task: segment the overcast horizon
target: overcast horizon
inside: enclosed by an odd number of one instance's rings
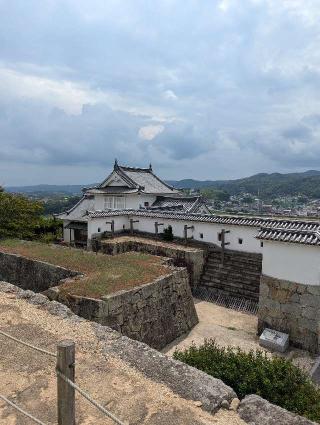
[[[145,0],[124,1],[104,0],[31,0],[27,2],[0,0],[0,185],[8,186],[44,184],[80,184],[101,181],[111,169],[116,157],[120,164],[143,167],[152,162],[155,173],[167,180],[195,179],[202,180],[221,180],[245,177],[262,172],[296,172],[320,168],[320,52],[319,2],[315,0],[237,0],[201,1],[163,0],[156,3]]]

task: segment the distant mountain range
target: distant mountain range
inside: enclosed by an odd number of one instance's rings
[[[80,195],[83,187],[91,187],[97,184],[83,185],[59,185],[39,184],[41,185],[23,186],[11,186],[5,187],[6,192],[21,193],[31,195],[36,195],[36,194],[44,196],[47,194],[49,195],[51,194]]]
[[[213,188],[223,190],[232,195],[247,192],[255,195],[267,198],[279,195],[298,195],[302,194],[314,198],[320,198],[320,171],[314,170],[310,170],[302,173],[290,173],[286,174],[276,173],[269,174],[265,173],[261,173],[245,178],[233,180],[221,180],[213,181],[209,180],[201,181],[189,179],[176,181],[170,180],[168,183],[180,189],[185,188],[201,189],[202,188]]]
[[[190,179],[178,180],[170,180],[166,182],[180,189],[193,189],[212,188],[226,191],[232,195],[245,192],[266,198],[281,195],[304,195],[314,198],[320,198],[320,171],[312,170],[300,173],[290,173],[286,174],[276,173],[269,174],[263,173],[240,179],[232,180],[205,180],[203,181]],[[86,185],[43,185],[7,187],[4,189],[11,192],[46,196],[52,194],[79,195],[83,187],[87,187],[94,186],[94,184]]]

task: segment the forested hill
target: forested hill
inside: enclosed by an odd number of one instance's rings
[[[303,194],[311,198],[320,198],[320,171],[311,170],[301,173],[292,173],[288,174],[274,173],[270,174],[264,173],[257,174],[253,176],[235,180],[219,180],[213,181],[209,180],[201,181],[189,179],[175,181],[171,180],[166,182],[178,188],[192,188],[196,189],[207,188],[219,189],[227,192],[231,195],[246,192],[256,195],[260,194],[261,197],[267,198],[279,195],[298,195]],[[42,185],[19,187],[4,187],[7,192],[14,192],[44,196],[52,194],[80,195],[83,187],[91,187],[95,184],[90,184],[86,185]]]
[[[265,198],[272,197],[279,195],[296,195],[303,194],[312,198],[320,198],[320,171],[312,170],[301,173],[291,173],[287,174],[275,173],[270,174],[264,173],[257,174],[250,177],[234,180],[200,181],[188,179],[177,181],[168,181],[168,183],[178,188],[192,188],[197,189],[209,187],[226,191],[231,195],[246,192],[256,195],[260,194],[260,196]]]

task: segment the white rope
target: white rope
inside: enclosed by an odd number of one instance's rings
[[[21,340],[14,337],[0,330],[0,334],[1,334],[19,343],[35,350],[42,353],[46,354],[50,356],[56,357],[56,354],[43,349],[39,348]]]
[[[58,376],[60,377],[72,387],[77,391],[85,398],[104,414],[110,418],[116,423],[119,425],[128,425],[124,422],[123,422],[119,419],[97,402],[93,399],[92,400],[91,396],[84,391],[68,378],[62,373],[58,370],[56,370]]]
[[[0,398],[3,400],[15,409],[17,410],[24,415],[32,420],[36,423],[40,425],[47,425],[30,414],[19,407],[14,403],[8,399],[4,396],[0,394]]]

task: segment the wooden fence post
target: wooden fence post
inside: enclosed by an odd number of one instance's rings
[[[57,397],[58,419],[58,425],[75,425],[75,390],[57,374]],[[63,374],[73,382],[75,378],[75,343],[70,340],[59,341],[57,348],[57,370]]]

